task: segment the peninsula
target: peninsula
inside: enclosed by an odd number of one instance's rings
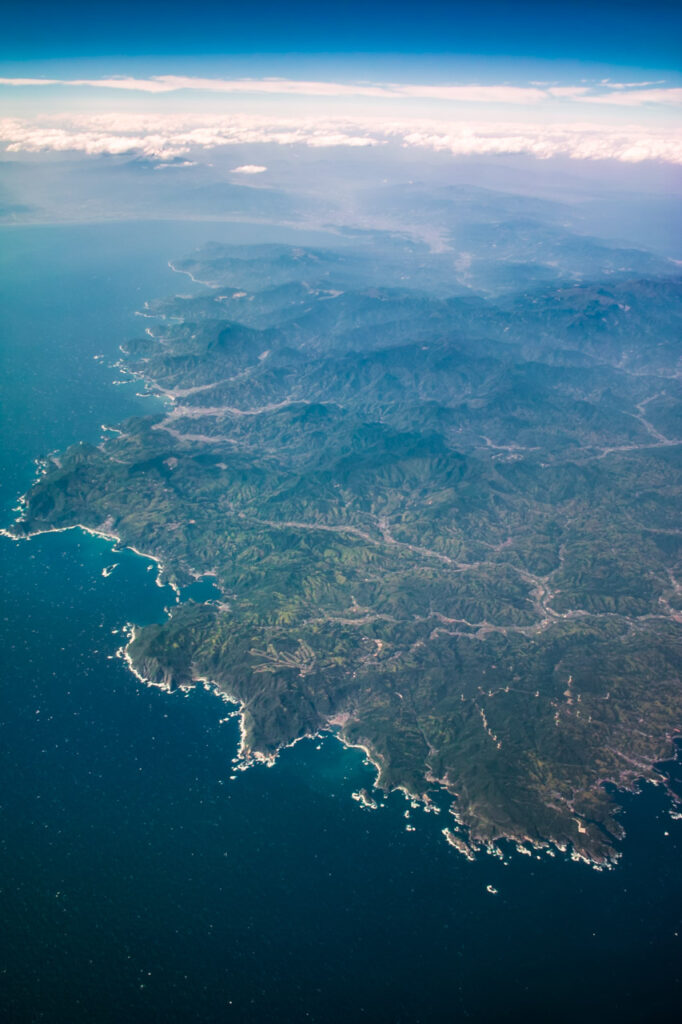
[[[17,538],[80,525],[158,559],[162,579],[180,587],[209,576],[222,596],[207,602],[180,601],[164,623],[134,629],[125,655],[140,678],[171,689],[208,681],[239,705],[242,725],[241,759],[272,761],[283,746],[326,730],[365,750],[377,769],[377,786],[429,803],[438,792],[452,804],[446,839],[467,855],[505,840],[562,849],[600,866],[617,858],[619,790],[665,780],[656,763],[671,756],[682,721],[682,507],[680,343],[682,281],[671,273],[625,267],[590,280],[556,281],[493,295],[455,285],[444,254],[394,247],[389,256],[271,246],[232,248],[213,244],[173,267],[205,285],[203,292],[147,304],[144,336],[125,344],[122,367],[167,401],[165,411],[108,428],[99,445],[79,444],[47,459],[10,532]]]

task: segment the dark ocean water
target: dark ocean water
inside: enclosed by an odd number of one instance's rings
[[[156,587],[150,562],[75,530],[19,544],[0,538],[3,578],[0,732],[0,1015],[8,1022],[209,1022],[662,1021],[678,1017],[682,980],[682,822],[671,820],[660,788],[625,800],[623,859],[617,870],[601,874],[564,860],[512,856],[508,866],[488,856],[471,865],[447,846],[440,833],[445,817],[411,811],[415,832],[407,832],[403,797],[393,795],[378,812],[363,812],[350,794],[373,779],[359,752],[345,750],[335,740],[307,741],[284,753],[274,769],[259,767],[230,779],[238,728],[224,704],[208,691],[169,695],[140,685],[114,656],[123,623],[159,620],[173,593]],[[191,287],[166,269],[166,261],[211,238],[235,236],[226,226],[150,224],[0,230],[3,444],[0,489],[3,523],[33,475],[32,459],[77,439],[97,440],[100,426],[153,406],[130,387],[111,387],[118,343],[141,329],[131,314],[146,298]],[[116,562],[118,567],[105,579],[101,569]]]

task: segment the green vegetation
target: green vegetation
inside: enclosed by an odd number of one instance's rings
[[[49,460],[14,529],[17,536],[81,523],[161,559],[163,578],[180,585],[210,573],[223,596],[219,602],[179,604],[165,623],[137,630],[128,652],[137,671],[153,682],[176,688],[207,678],[241,704],[244,720],[243,757],[269,757],[299,737],[333,727],[346,742],[365,746],[379,767],[379,785],[425,796],[439,788],[452,794],[457,833],[474,847],[503,837],[564,846],[596,862],[611,860],[620,831],[615,797],[602,783],[631,788],[641,779],[661,779],[654,764],[671,753],[671,740],[682,722],[680,381],[678,361],[682,288],[678,280],[629,278],[546,287],[493,302],[474,295],[445,297],[442,258],[433,256],[434,290],[428,291],[429,261],[422,256],[418,290],[379,285],[377,264],[360,257],[277,247],[239,253],[215,246],[178,266],[214,286],[203,295],[148,306],[152,335],[125,345],[125,366],[170,400],[166,413],[130,421],[96,447],[80,444]]]

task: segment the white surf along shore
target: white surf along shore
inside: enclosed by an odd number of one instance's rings
[[[137,636],[137,627],[129,623],[121,627],[127,641],[112,655],[121,659],[134,677],[143,685],[170,693],[178,690],[186,696],[197,686],[202,686],[231,707],[228,717],[238,719],[240,737],[236,756],[233,760],[234,771],[243,771],[254,765],[274,766],[280,753],[305,739],[315,740],[330,734],[346,748],[361,750],[367,765],[372,767],[376,773],[370,789],[380,799],[387,794],[381,783],[383,768],[380,756],[362,741],[353,742],[344,736],[344,728],[353,719],[349,712],[340,712],[333,715],[316,731],[303,734],[269,754],[251,749],[248,744],[246,723],[247,707],[240,698],[226,690],[223,684],[200,675],[193,676],[190,683],[173,685],[171,681],[155,682],[143,675],[133,662],[129,649]],[[133,545],[125,542],[105,523],[97,528],[79,524],[63,527],[50,527],[19,535],[10,529],[0,528],[0,536],[16,541],[28,540],[41,535],[79,530],[112,544],[112,552],[128,549],[156,566],[155,583],[161,588],[168,586],[174,591],[176,605],[181,602],[181,590],[158,555],[140,550]],[[474,860],[478,853],[487,853],[507,862],[508,858],[496,842],[480,842],[470,838],[469,829],[459,817],[456,808],[456,796],[443,780],[427,777],[436,792],[454,801],[447,811],[455,821],[441,831],[448,844],[469,860]],[[518,835],[503,837],[518,853],[539,858],[541,854],[553,857],[559,852],[599,870],[612,867],[621,853],[614,851],[614,863],[595,862],[561,844],[535,840],[530,837]],[[144,382],[145,392],[139,397],[155,397],[171,407],[170,418],[177,414],[182,391],[176,394],[157,385],[142,372],[129,370],[121,358],[114,366],[129,377],[129,381],[114,381],[113,384]],[[412,809],[420,808],[427,812],[439,814],[442,809],[427,793],[414,793],[399,785],[392,791],[400,791]],[[375,809],[380,805],[364,789],[352,796],[364,810]],[[48,458],[36,460],[37,471],[33,486],[47,471],[51,459],[58,463],[58,454],[52,453]],[[216,283],[196,280],[190,272],[169,265],[175,273],[186,274],[193,282],[215,289]],[[14,510],[19,513],[15,522],[20,522],[29,498],[23,494]],[[121,429],[101,424],[102,433],[121,435]],[[212,572],[202,573],[187,570],[197,580],[211,576]],[[116,566],[112,564],[102,574],[108,576]],[[140,312],[140,316],[156,318],[155,314]],[[250,410],[230,410],[235,413],[249,414]],[[408,823],[406,831],[414,831],[414,826]],[[404,815],[409,820],[409,808]]]

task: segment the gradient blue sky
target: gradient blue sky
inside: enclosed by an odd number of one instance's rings
[[[252,4],[208,1],[195,5],[185,2],[149,3],[123,0],[95,2],[79,0],[36,0],[9,5],[4,12],[0,59],[13,62],[74,58],[227,54],[334,54],[366,53],[389,54],[447,53],[569,60],[672,70],[679,64],[682,33],[682,4],[673,0],[579,0],[556,2],[483,0],[466,4],[455,0],[416,0],[412,3],[384,0],[326,3],[319,0],[263,1]]]

